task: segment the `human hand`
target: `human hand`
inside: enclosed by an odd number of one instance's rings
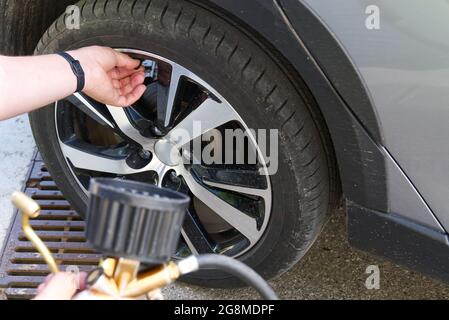
[[[136,102],[142,96],[146,89],[146,87],[143,83],[145,79],[145,72],[143,67],[139,68],[140,64],[139,60],[130,58],[128,55],[124,54],[110,48],[98,46],[91,46],[67,52],[79,61],[84,70],[86,82],[83,92],[92,98],[102,103],[119,107],[126,107]]]
[[[37,288],[38,293],[34,300],[70,300],[74,297],[77,292],[85,289],[85,286],[87,275],[86,273],[77,273],[79,274],[71,273],[60,272],[58,273],[49,275],[41,285]]]

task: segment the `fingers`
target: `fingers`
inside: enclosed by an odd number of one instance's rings
[[[86,289],[86,285],[87,273],[83,272],[78,274],[70,273],[59,273],[55,275],[51,274],[46,277],[44,282],[38,286],[37,290],[38,294],[35,299],[38,300],[57,300],[55,299],[67,300],[71,299],[77,291],[81,291]]]
[[[141,64],[140,60],[131,58],[127,55],[120,52],[114,50],[114,51],[116,58],[117,64],[116,62],[116,67],[121,67],[129,69],[134,69],[138,68]]]
[[[136,72],[130,76],[120,80],[112,80],[112,84],[116,92],[114,100],[112,104],[118,107],[125,107],[129,106],[133,104],[145,93],[146,87],[143,83],[145,79],[145,76],[143,72]]]
[[[144,75],[145,69],[144,67],[141,67],[137,69],[130,69],[122,67],[118,67],[120,68],[115,68],[110,71],[108,73],[111,78],[111,79],[115,79],[120,80],[130,76],[135,73],[143,73]]]
[[[86,290],[88,274],[87,272],[83,272],[79,273],[79,286],[78,290],[81,291]]]
[[[121,87],[121,85],[120,80],[114,79],[113,81],[112,79],[112,84],[114,89],[120,89]]]
[[[114,106],[121,107],[125,107],[129,106],[133,104],[138,100],[139,100],[146,90],[146,86],[144,85],[138,85],[132,89],[132,91],[126,94],[119,94],[114,105]]]
[[[134,90],[134,88],[144,83],[145,77],[143,73],[135,73],[130,77],[120,80],[120,85],[121,95],[126,95],[130,93]]]
[[[45,282],[37,289],[39,293],[35,299],[38,300],[70,300],[75,294],[79,288],[81,278],[79,274],[61,272],[46,278]]]
[[[104,104],[123,107],[129,106],[137,101],[142,96],[146,89],[144,84],[145,78],[145,68],[139,67],[141,64],[140,60],[132,59],[126,55],[109,48],[107,51],[109,58],[113,55],[115,61],[111,61],[102,65],[99,72],[93,73],[95,76],[90,79],[86,78],[86,87],[83,92],[92,98]]]
[[[38,294],[40,294],[45,288],[50,281],[53,277],[54,276],[53,274],[49,274],[45,279],[44,282],[39,285],[37,289]]]
[[[144,93],[146,90],[146,86],[144,85],[140,85],[136,87],[135,87],[133,91],[125,96],[125,105],[130,105],[134,103],[141,98]]]
[[[115,90],[114,98],[112,99],[111,104],[116,106],[125,107],[130,105],[136,102],[142,96],[146,89],[146,88],[143,84],[145,79],[145,75],[143,71],[132,72],[130,76],[122,78],[121,77],[129,73],[124,71],[119,71],[115,74],[110,74],[111,77],[115,76],[122,79],[111,79],[112,86]],[[128,94],[130,96],[127,98]]]

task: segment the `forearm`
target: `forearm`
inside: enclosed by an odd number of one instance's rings
[[[0,120],[10,118],[20,114],[29,112],[62,99],[74,93],[77,88],[77,79],[69,63],[62,56],[51,55],[28,57],[10,57],[0,56]],[[66,52],[80,62],[85,74],[85,85],[82,92],[96,101],[113,106],[125,107],[134,103],[142,96],[146,89],[144,84],[145,76],[144,68],[140,66],[141,62],[111,48],[96,46],[93,46]]]
[[[77,82],[68,62],[58,55],[44,55],[46,56],[24,57],[8,57],[0,56],[0,120],[10,118],[23,113],[26,113],[66,97],[74,93],[76,89]]]

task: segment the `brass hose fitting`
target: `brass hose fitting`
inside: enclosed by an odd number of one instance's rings
[[[177,264],[173,262],[169,262],[169,263],[139,275],[135,280],[129,283],[121,293],[121,296],[127,298],[135,298],[143,295],[154,290],[162,288],[178,279],[181,274]]]
[[[138,274],[136,278],[127,285],[124,291],[120,292],[122,296],[128,298],[135,298],[147,293],[164,287],[174,282],[181,276],[198,270],[199,267],[197,258],[194,256],[189,257],[176,263],[172,261],[146,272]]]
[[[22,212],[22,228],[24,233],[28,240],[32,242],[32,243],[41,255],[42,255],[50,270],[54,274],[59,272],[59,269],[50,251],[43,242],[38,236],[32,228],[29,222],[29,218],[38,218],[41,209],[37,202],[30,198],[22,192],[14,192],[11,199],[13,204]]]

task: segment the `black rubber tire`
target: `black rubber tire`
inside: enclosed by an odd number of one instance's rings
[[[210,84],[233,105],[250,128],[280,129],[279,170],[272,178],[273,204],[271,220],[262,239],[249,251],[239,258],[266,278],[273,278],[288,270],[305,254],[321,231],[330,207],[330,200],[336,196],[334,164],[326,151],[328,141],[324,141],[325,134],[313,110],[314,106],[307,99],[308,94],[305,89],[299,90],[260,44],[236,27],[210,11],[187,1],[145,0],[97,0],[89,0],[78,3],[82,9],[81,29],[77,31],[67,30],[61,17],[43,37],[36,50],[38,54],[49,53],[93,44],[141,49],[163,56],[188,68]],[[49,106],[30,115],[32,128],[39,148],[50,172],[60,188],[78,211],[85,212],[86,197],[72,176],[60,150],[55,130],[54,106]],[[239,285],[238,281],[222,273],[208,272],[189,276],[186,280],[197,284],[218,287],[227,287]]]
[[[44,32],[50,25],[65,9],[69,4],[73,3],[73,0],[42,0],[38,1],[32,0],[0,0],[0,54],[7,55],[27,55],[32,54],[39,40]]]

